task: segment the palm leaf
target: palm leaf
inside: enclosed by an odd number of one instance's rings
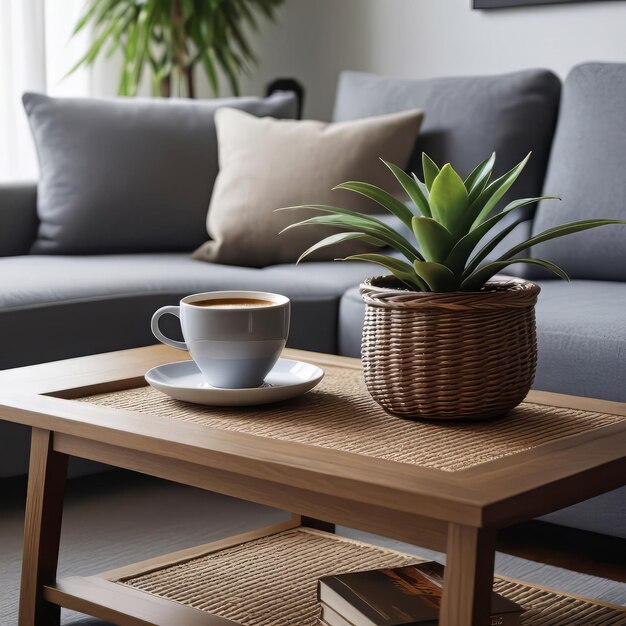
[[[336,186],[333,190],[342,189],[357,193],[372,200],[400,219],[408,228],[411,228],[411,221],[414,215],[407,206],[387,192],[376,186],[368,183],[349,181]]]
[[[93,43],[86,52],[79,60],[68,72],[65,76],[68,76],[75,72],[80,66],[92,64],[97,57],[106,42],[108,37],[113,33],[117,25],[117,21],[112,20],[97,36]]]
[[[469,196],[469,202],[470,204],[481,194],[488,183],[495,163],[496,154],[494,153],[487,159],[486,159],[475,168],[466,179],[464,182]]]
[[[347,241],[359,239],[368,244],[378,247],[383,247],[387,244],[380,239],[358,232],[342,232],[326,237],[309,248],[301,254],[296,263],[297,265],[307,256],[321,249]]]
[[[451,235],[458,235],[466,214],[468,203],[468,193],[462,180],[450,164],[446,164],[440,171],[431,185],[429,201],[433,217],[450,231]]]
[[[294,228],[298,228],[304,226],[319,225],[332,226],[342,229],[346,229],[350,232],[361,232],[366,235],[378,238],[384,242],[389,246],[395,249],[411,260],[422,257],[417,251],[413,252],[410,245],[407,241],[406,245],[399,241],[393,230],[391,233],[375,226],[370,222],[348,216],[336,215],[326,215],[313,217],[290,225],[283,229],[279,234],[286,232]]]
[[[239,75],[240,65],[235,55],[226,44],[215,46],[214,51],[217,60],[219,64],[224,72],[229,83],[234,96],[239,97],[240,93]]]
[[[403,188],[416,207],[419,212],[426,217],[431,217],[430,209],[428,201],[424,195],[420,186],[417,180],[411,177],[399,167],[382,159],[381,160],[392,173]]]
[[[446,258],[454,244],[454,239],[452,235],[443,225],[431,218],[415,216],[412,222],[412,228],[420,247],[422,254],[427,261],[432,261],[442,263]]]
[[[91,4],[88,4],[84,14],[79,20],[73,30],[71,35],[76,35],[85,28],[86,25],[91,21],[93,22],[93,26],[97,26],[110,16],[113,9],[119,4],[128,4],[127,0],[105,0],[104,2],[100,0],[91,0]]]
[[[521,252],[534,245],[570,234],[607,225],[618,224],[626,224],[626,220],[604,219],[593,219],[591,220],[581,220],[560,225],[546,230],[517,245],[506,252],[501,256],[499,260],[505,260]]]
[[[553,196],[544,196],[535,198],[526,198],[514,201],[510,203],[499,213],[495,215],[478,225],[456,243],[445,262],[455,274],[460,275],[463,271],[466,263],[474,249],[488,232],[493,228],[510,212],[527,205],[546,199],[559,199]],[[529,215],[527,219],[531,219]]]
[[[461,287],[461,291],[479,291],[487,281],[500,271],[510,265],[519,263],[537,265],[549,270],[565,280],[569,281],[570,279],[567,273],[557,265],[549,261],[539,259],[526,258],[520,259],[499,260],[482,266],[462,282]]]
[[[411,173],[412,177],[427,201],[429,200],[429,196],[430,194],[428,189],[426,185],[419,179],[415,173]],[[429,214],[428,217],[432,217],[433,216]],[[430,206],[429,208],[429,212],[430,214]]]
[[[219,91],[218,66],[230,84],[233,93],[239,94],[239,76],[248,71],[248,65],[257,61],[246,26],[254,28],[258,25],[255,14],[262,14],[271,20],[275,20],[276,10],[285,0],[180,0],[181,12],[172,11],[172,0],[88,0],[85,10],[76,24],[73,35],[90,25],[97,34],[89,49],[71,69],[68,75],[81,66],[93,64],[107,43],[108,56],[121,48],[124,57],[120,77],[119,94],[134,95],[146,63],[153,68],[152,82],[155,89],[162,80],[171,80],[173,72],[184,73],[197,64],[202,65],[215,95]]]
[[[332,225],[347,228],[352,231],[357,230],[378,238],[384,241],[412,261],[416,259],[424,260],[422,256],[414,246],[392,228],[376,218],[338,207],[326,205],[305,205],[278,209],[276,211],[299,209],[309,209],[329,213],[333,215],[315,217],[290,225],[280,232],[284,232],[292,228],[310,224],[317,224]]]
[[[436,292],[447,292],[456,291],[458,285],[455,275],[443,264],[426,261],[422,262],[415,260],[413,267],[418,276],[428,285],[429,291]]]
[[[429,156],[422,152],[422,163],[424,178],[424,182],[429,192],[430,192],[433,183],[440,171],[439,167],[436,164]]]
[[[518,226],[529,219],[531,217],[524,217],[515,221],[498,233],[478,252],[476,254],[462,272],[462,278],[468,277],[497,246],[500,243]]]
[[[373,253],[352,255],[339,260],[350,261],[364,261],[373,263],[381,266],[385,268],[389,271],[410,289],[420,291],[429,291],[428,286],[415,273],[410,265],[403,261],[385,255]]]
[[[508,172],[488,185],[485,189],[470,206],[468,213],[471,220],[469,223],[475,226],[485,220],[500,200],[515,182],[523,170],[531,155],[531,152],[523,160]]]

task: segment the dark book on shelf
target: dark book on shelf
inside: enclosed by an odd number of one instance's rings
[[[428,562],[410,566],[342,574],[320,578],[318,586],[318,596],[322,606],[322,621],[329,626],[437,626],[443,586],[444,566],[436,562]],[[494,592],[492,598],[492,608],[490,622],[484,626],[519,626],[522,610],[520,606]]]

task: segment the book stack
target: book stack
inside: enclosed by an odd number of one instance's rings
[[[444,566],[436,562],[428,562],[410,566],[327,576],[320,579],[318,585],[318,596],[322,609],[321,620],[327,626],[437,626],[443,586]],[[519,626],[522,610],[520,606],[493,592],[490,626]]]

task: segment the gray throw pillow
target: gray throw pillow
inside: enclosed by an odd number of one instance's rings
[[[29,92],[22,97],[31,127],[40,163],[37,206],[40,223],[38,237],[30,252],[49,254],[94,254],[128,252],[191,250],[206,240],[205,221],[213,187],[218,172],[217,141],[213,113],[223,105],[257,115],[294,119],[297,106],[294,94],[281,92],[264,99],[249,97],[196,101],[176,99],[104,99],[54,98]]]

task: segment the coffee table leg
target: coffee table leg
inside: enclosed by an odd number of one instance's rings
[[[475,528],[451,523],[448,528],[447,551],[443,596],[440,619],[440,626],[482,626],[490,623],[490,610],[493,581],[495,549],[495,531]]]
[[[63,499],[68,457],[53,450],[53,432],[41,429],[33,428],[32,433],[25,524],[19,615],[19,626],[54,626],[60,624],[60,608],[56,605],[46,602],[43,598],[43,585],[55,583],[56,576],[62,517]]]

